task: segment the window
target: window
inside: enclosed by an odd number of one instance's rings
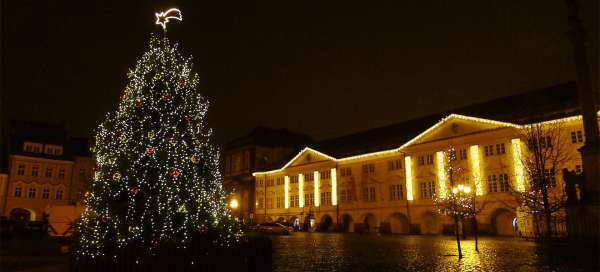
[[[448,156],[449,160],[455,160],[457,158],[456,155],[456,150],[453,148],[448,152]]]
[[[419,167],[420,165],[424,165],[425,163],[424,156],[419,156],[418,159],[418,163]]]
[[[571,142],[573,143],[577,143],[576,131],[575,133],[574,131],[570,133],[571,137]]]
[[[21,197],[22,193],[22,188],[20,186],[17,186],[16,188],[15,186],[14,197]]]
[[[397,200],[402,200],[404,195],[403,193],[403,189],[402,184],[392,184],[394,185],[390,185],[390,200],[394,201]]]
[[[498,155],[505,154],[505,144],[503,143],[499,143],[501,144],[496,144],[496,154]]]
[[[341,176],[351,176],[352,174],[351,168],[347,167],[349,168],[342,168],[341,171]]]
[[[41,153],[42,151],[42,147],[43,145],[39,143],[25,142],[24,145],[23,150],[26,152],[37,153]]]
[[[575,131],[571,132],[571,142],[574,143],[582,143],[584,141],[583,136],[583,134],[581,130],[577,130],[579,131]]]
[[[32,166],[31,172],[31,176],[38,176],[39,170],[39,166]]]
[[[60,168],[59,171],[58,176],[60,179],[64,179],[65,177],[65,170],[64,168]]]
[[[309,193],[304,195],[305,202],[305,206],[314,206],[314,195],[313,193]]]
[[[258,208],[264,208],[264,199],[263,197],[259,197],[258,200],[257,204]]]
[[[363,188],[363,197],[364,201],[371,202],[375,202],[376,200],[376,193],[375,188],[376,187],[371,186]]]
[[[435,183],[432,181],[429,181],[425,182],[421,182],[420,185],[421,198],[424,199],[430,199],[434,196],[435,196],[436,191],[435,190]]]
[[[291,196],[290,197],[290,207],[299,207],[299,195],[293,195]]]
[[[86,173],[85,169],[81,168],[79,171],[79,181],[82,182],[86,180]]]
[[[43,189],[42,194],[42,198],[44,199],[48,199],[50,194],[50,190],[46,188],[47,189]]]
[[[460,149],[459,152],[459,159],[462,160],[466,160],[468,158],[467,155],[467,150],[465,149]]]
[[[397,170],[402,168],[402,161],[399,159],[395,160],[388,161],[388,171],[392,171]]]
[[[321,201],[321,205],[331,205],[331,192],[322,192],[320,193]]]
[[[280,196],[276,197],[276,208],[282,208],[282,197],[278,197]]]
[[[29,188],[28,194],[28,198],[35,198],[36,196],[36,188]]]
[[[352,191],[350,190],[341,190],[340,193],[340,201],[343,203],[347,203],[352,201],[353,199],[352,195]]]
[[[17,175],[21,176],[25,175],[25,165],[23,164],[19,164],[18,167],[17,171]]]
[[[258,179],[258,183],[260,187],[261,186],[263,185],[263,180],[262,179]]]
[[[553,188],[556,187],[556,178],[554,169],[545,169],[544,176],[546,180],[548,186],[553,187]]]
[[[499,174],[499,178],[500,191],[503,192],[508,192],[509,190],[509,184],[508,175],[506,174]]]
[[[428,154],[426,157],[426,164],[430,165],[433,164],[433,154]]]
[[[290,183],[293,184],[298,182],[298,176],[296,175],[294,175],[290,177]]]
[[[45,177],[49,178],[53,177],[52,176],[53,169],[51,168],[46,168],[46,170]]]
[[[488,175],[488,192],[490,193],[494,192],[498,192],[497,176],[495,175]]]
[[[282,178],[281,177],[277,177],[276,180],[276,185],[282,185],[283,181],[282,183]]]
[[[300,197],[301,196],[297,195],[295,197],[294,203],[295,201],[295,206],[298,207],[299,207],[299,201]]]
[[[581,130],[577,131],[577,141],[581,143],[585,140],[584,139],[583,134]]]
[[[490,156],[494,155],[493,150],[494,152],[493,147],[493,145],[488,145],[484,147],[484,150],[485,156]]]
[[[304,174],[305,178],[305,181],[313,181],[314,179],[314,172],[312,172]]]
[[[550,135],[545,137],[540,137],[539,142],[540,140],[540,146],[541,148],[552,147],[552,143]]]
[[[331,172],[329,171],[321,171],[320,174],[320,179],[330,179],[331,177]],[[345,169],[350,170],[350,168],[346,168]],[[345,168],[342,169],[343,170]]]
[[[366,164],[362,165],[362,170],[363,174],[371,174],[375,172],[375,169],[374,164]]]
[[[62,189],[58,189],[56,192],[56,194],[55,199],[58,200],[62,200],[63,198],[63,191]]]

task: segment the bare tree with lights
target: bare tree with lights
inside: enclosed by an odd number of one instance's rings
[[[164,34],[162,37],[151,37],[148,49],[128,73],[128,81],[116,110],[109,113],[96,130],[94,152],[97,164],[90,192],[86,196],[86,207],[77,227],[78,233],[77,253],[82,256],[102,256],[119,249],[134,246],[151,250],[159,248],[186,248],[198,237],[215,245],[229,245],[238,240],[241,233],[237,221],[231,216],[226,204],[226,194],[223,188],[218,165],[219,157],[218,149],[210,142],[212,130],[205,125],[209,101],[198,92],[198,74],[192,72],[192,58],[182,56]],[[170,10],[165,13],[157,14],[157,24],[161,24],[164,28],[169,19],[182,19],[179,11]]]
[[[527,143],[527,151],[520,155],[520,160],[524,170],[524,178],[528,181],[520,191],[512,187],[513,194],[517,197],[522,211],[532,216],[536,238],[551,238],[554,232],[552,223],[557,223],[562,219],[561,212],[566,204],[566,195],[563,188],[556,183],[556,175],[573,156],[572,151],[568,149],[568,140],[562,123],[555,122],[540,123],[524,126],[522,130],[522,137]],[[540,228],[543,223],[544,229]]]

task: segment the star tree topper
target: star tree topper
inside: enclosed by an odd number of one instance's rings
[[[166,25],[169,21],[169,19],[175,19],[181,21],[182,21],[182,15],[180,10],[175,8],[172,8],[164,12],[161,12],[155,13],[157,19],[156,22],[157,25],[161,25],[164,31],[165,30],[166,32]]]

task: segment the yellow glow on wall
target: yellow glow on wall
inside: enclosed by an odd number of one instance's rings
[[[337,205],[337,181],[336,168],[332,168],[331,171],[330,178],[331,176],[331,187],[332,193],[331,191],[332,197],[332,205]]]
[[[298,187],[299,199],[298,203],[300,208],[304,207],[304,191],[303,193],[304,185],[304,176],[303,174],[299,174],[298,177],[298,182],[299,180]]]
[[[320,205],[319,192],[320,173],[318,171],[314,171],[314,206],[317,207]]]
[[[287,210],[289,207],[289,185],[290,181],[289,176],[285,176],[284,179],[284,206]]]
[[[472,145],[474,146],[470,146],[469,150],[470,162],[470,166],[473,182],[475,186],[475,191],[476,195],[483,195],[484,191],[483,181],[481,179],[482,176],[481,171],[479,152],[479,146],[477,145]]]
[[[406,155],[405,160],[405,170],[406,186],[407,200],[413,200],[413,194],[412,175],[412,168],[411,157]]]
[[[522,160],[522,152],[521,143],[520,139],[516,138],[511,140],[512,147],[513,153],[513,164],[516,184],[516,189],[521,192],[525,190],[525,185],[524,168]]]
[[[440,198],[441,197],[445,197],[446,195],[446,188],[447,184],[446,180],[447,180],[445,165],[445,161],[444,158],[445,156],[443,151],[440,151],[436,152],[436,162],[437,170],[438,184],[439,190],[438,190]]]

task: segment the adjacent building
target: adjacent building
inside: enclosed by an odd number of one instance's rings
[[[482,207],[477,217],[480,231],[502,235],[533,235],[532,218],[520,210],[515,194],[529,188],[523,157],[529,152],[530,143],[522,131],[527,125],[536,124],[560,126],[560,133],[556,135],[569,158],[555,167],[546,169],[545,173],[551,180],[551,193],[563,194],[565,185],[562,176],[562,168],[578,172],[582,171],[581,157],[577,150],[584,142],[583,123],[577,107],[577,98],[574,84],[565,84],[492,101],[331,140],[325,141],[303,149],[281,167],[254,172],[256,197],[256,221],[288,221],[299,227],[327,229],[337,228],[344,231],[379,231],[383,232],[434,234],[453,231],[453,223],[446,217],[439,214],[433,199],[451,193],[452,188],[460,184],[470,186],[476,200],[476,207]],[[448,177],[450,163],[456,169],[463,169],[460,176]],[[564,224],[557,223],[553,230],[564,232]],[[453,161],[448,160],[448,152],[452,152]]]

